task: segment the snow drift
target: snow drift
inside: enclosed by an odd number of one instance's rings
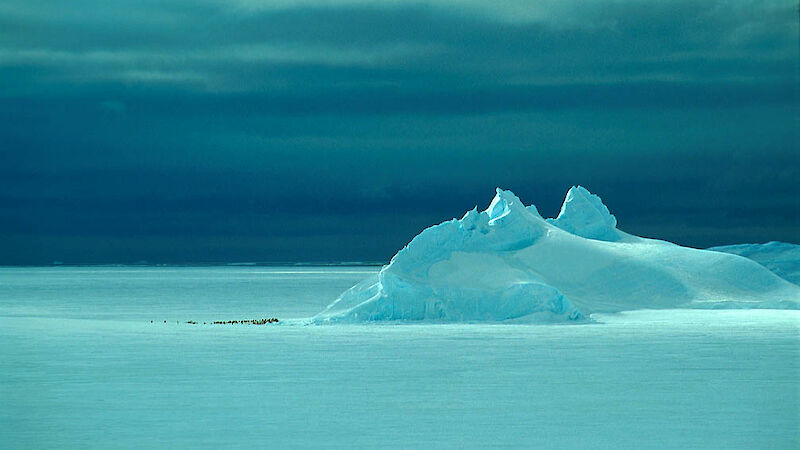
[[[731,254],[682,247],[668,242],[637,237],[617,230],[617,220],[597,196],[578,186],[570,189],[556,219],[544,219],[533,205],[525,206],[512,192],[499,189],[486,211],[469,210],[460,220],[454,219],[426,229],[395,255],[381,271],[348,290],[313,319],[317,323],[397,320],[459,322],[484,321],[509,322],[556,322],[580,320],[594,313],[641,309],[659,309],[681,307],[721,308],[798,308],[800,288],[780,278],[754,261]]]

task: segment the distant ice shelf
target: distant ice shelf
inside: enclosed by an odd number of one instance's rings
[[[618,229],[616,219],[599,197],[580,186],[569,189],[558,217],[544,220],[534,205],[525,206],[511,191],[499,189],[485,211],[470,210],[460,219],[452,219],[424,230],[394,256],[389,264],[343,294],[312,320],[317,323],[383,321],[484,322],[541,323],[580,321],[595,313],[612,313],[626,310],[684,308],[756,308],[799,309],[800,287],[779,277],[752,260],[734,254],[688,248],[664,241],[633,236]]]

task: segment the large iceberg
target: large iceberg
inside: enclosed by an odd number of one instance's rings
[[[642,238],[617,230],[617,220],[598,197],[578,185],[570,189],[556,219],[544,219],[533,205],[525,206],[512,192],[499,189],[487,209],[479,212],[475,208],[463,216],[425,229],[400,251],[377,273],[347,291],[313,319],[317,323],[377,321],[505,322],[558,322],[583,320],[594,313],[641,309],[659,309],[680,307],[721,308],[798,308],[800,287],[786,281],[749,259],[730,254],[682,247],[665,241]]]

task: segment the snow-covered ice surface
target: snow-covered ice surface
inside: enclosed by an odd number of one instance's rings
[[[800,284],[800,245],[788,243],[772,241],[764,244],[742,244],[714,247],[707,249],[709,250],[730,253],[746,257],[755,261],[767,268],[777,275],[795,284]]]
[[[800,446],[800,310],[658,310],[594,315],[595,322],[570,325],[422,324],[395,326],[382,323],[329,326],[208,326],[184,324],[184,320],[265,317],[308,317],[373,268],[71,268],[0,268],[0,448],[468,448],[791,449]]]
[[[617,220],[597,196],[580,187],[573,187],[568,192],[558,217],[544,220],[534,205],[526,206],[512,192],[499,189],[486,211],[469,210],[460,220],[454,219],[423,230],[377,274],[369,277],[346,292],[313,319],[317,323],[380,321],[494,322],[563,322],[584,320],[592,314],[643,309],[696,308],[768,308],[797,309],[800,304],[800,287],[779,277],[752,260],[732,254],[682,247],[668,242],[634,236],[617,229]]]
[[[236,319],[261,317],[265,314],[281,318],[309,316],[318,311],[320,298],[334,298],[361,278],[375,273],[375,267],[239,267],[70,267],[0,268],[0,316],[40,317],[58,319],[104,319],[130,321],[166,320],[171,321]]]

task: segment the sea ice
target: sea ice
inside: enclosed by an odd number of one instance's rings
[[[783,280],[752,260],[731,254],[682,247],[668,242],[637,237],[617,230],[617,221],[599,197],[579,186],[570,189],[557,218],[544,220],[534,206],[526,206],[511,192],[499,188],[487,210],[469,210],[460,220],[454,219],[425,229],[393,257],[390,264],[346,292],[313,319],[317,323],[398,320],[456,322],[559,322],[581,320],[592,314],[641,309],[692,308],[763,308],[798,309],[800,287]]]

